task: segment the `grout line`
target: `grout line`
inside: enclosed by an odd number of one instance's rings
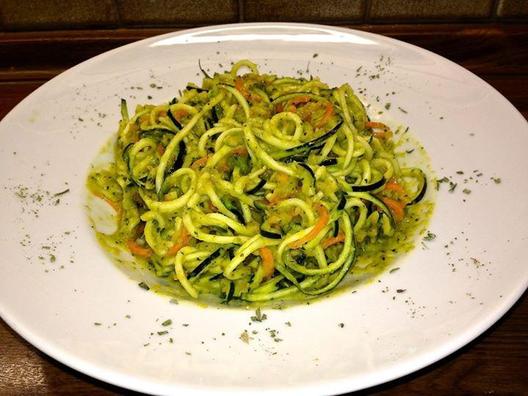
[[[494,22],[495,22],[499,19],[498,14],[499,7],[500,3],[500,0],[493,0],[492,11],[491,9],[490,20]]]
[[[480,25],[485,26],[494,23],[502,24],[503,20],[495,21],[489,17],[481,17],[455,16],[453,17],[420,17],[422,18],[414,17],[398,18],[386,17],[373,20],[369,18],[365,23],[371,25],[404,25],[408,26],[417,25],[467,25],[467,24],[474,25]]]
[[[244,0],[238,0],[238,21],[240,22],[244,22],[245,18],[244,17]]]
[[[117,0],[113,0],[113,3],[117,14],[118,20],[118,28],[122,28],[124,27],[121,14],[119,5]]]
[[[370,16],[372,4],[372,0],[366,0],[365,8],[363,18],[363,23],[368,23],[366,22],[370,20]]]

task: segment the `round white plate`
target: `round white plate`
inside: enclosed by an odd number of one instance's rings
[[[58,76],[24,99],[0,124],[1,213],[0,244],[0,312],[3,319],[32,344],[54,358],[86,374],[123,387],[155,394],[282,394],[335,394],[368,387],[409,373],[442,358],[475,338],[502,316],[527,288],[528,207],[525,198],[528,192],[527,123],[514,107],[490,86],[461,67],[420,48],[374,34],[323,26],[292,24],[244,24],[201,28],[151,38],[102,54]],[[261,71],[289,75],[314,75],[331,84],[349,83],[371,104],[370,113],[376,118],[398,120],[423,142],[439,178],[450,178],[440,186],[430,230],[437,238],[419,243],[416,249],[396,262],[400,270],[384,274],[375,282],[322,301],[281,310],[265,310],[266,321],[251,321],[252,311],[203,307],[187,302],[169,303],[169,299],[141,289],[112,264],[95,240],[84,209],[85,179],[90,162],[118,127],[120,97],[126,98],[130,104],[169,101],[189,81],[201,82],[197,59],[208,71],[222,70],[241,58],[250,58],[261,66]],[[247,329],[249,343],[239,337]]]

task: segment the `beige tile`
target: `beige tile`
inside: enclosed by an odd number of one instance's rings
[[[372,0],[369,16],[370,20],[412,21],[418,19],[452,19],[475,18],[485,18],[491,15],[493,4],[493,0]]]
[[[2,0],[0,3],[1,8],[0,12],[3,27],[8,30],[25,30],[79,28],[88,27],[115,27],[118,23],[118,15],[113,0],[107,0]]]
[[[120,15],[123,23],[129,25],[189,25],[234,22],[238,22],[238,4],[237,0],[217,0],[213,1],[201,0],[179,0],[175,1],[165,0],[117,0]]]
[[[323,1],[303,0],[290,0],[286,1],[276,0],[241,0],[243,3],[243,20],[248,22],[253,21],[289,21],[320,22],[318,23],[332,22],[355,21],[362,20],[365,12],[365,0],[327,0]]]
[[[528,17],[528,0],[500,0],[498,5],[497,12],[498,17]]]

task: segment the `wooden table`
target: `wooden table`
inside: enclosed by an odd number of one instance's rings
[[[408,376],[368,390],[364,393],[379,394],[528,394],[528,300],[526,293],[513,308],[489,330],[459,351],[426,368]],[[487,81],[512,102],[523,115],[528,119],[528,26],[510,24],[506,25],[385,25],[371,26],[363,25],[351,27],[383,34],[427,48],[460,64]],[[163,28],[135,30],[45,32],[31,33],[0,33],[0,118],[4,117],[16,104],[42,84],[62,71],[90,57],[112,48],[140,39],[169,31]],[[0,320],[0,394],[58,394],[81,393],[93,395],[120,394],[125,390],[100,382],[67,367],[39,351],[25,341]]]

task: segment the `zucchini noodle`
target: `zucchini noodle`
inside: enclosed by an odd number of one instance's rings
[[[201,86],[189,84],[179,97],[160,105],[138,105],[132,115],[123,99],[118,133],[114,146],[114,161],[103,168],[93,168],[88,177],[87,186],[93,196],[106,202],[115,212],[116,231],[109,234],[97,233],[102,243],[132,255],[136,263],[155,274],[175,295],[226,302],[233,300],[260,303],[273,300],[301,300],[331,292],[359,267],[386,267],[386,263],[408,239],[421,214],[419,210],[427,188],[427,178],[421,169],[404,167],[400,162],[392,132],[388,126],[370,119],[362,103],[348,84],[333,88],[316,78],[306,79],[259,74],[257,64],[242,59],[227,72],[204,77]]]

